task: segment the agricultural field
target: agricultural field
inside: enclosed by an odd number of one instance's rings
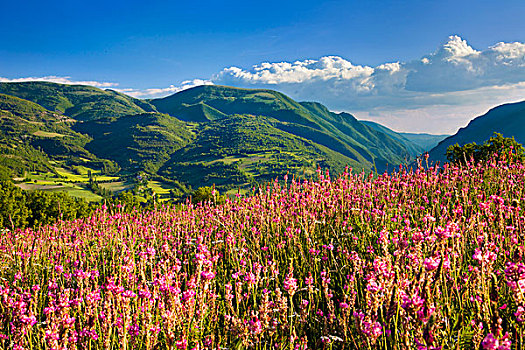
[[[124,213],[118,208],[102,208],[92,217],[31,230],[8,231],[0,235],[0,341],[2,348],[27,349],[100,349],[115,348],[138,349],[320,349],[522,349],[525,317],[525,235],[525,164],[493,161],[472,165],[423,168],[375,177],[346,171],[339,179],[320,172],[316,181],[297,182],[290,179],[268,183],[251,196],[229,199],[223,204],[206,203],[175,208],[164,207],[151,212]]]
[[[132,184],[124,181],[119,181],[115,182],[110,182],[100,183],[99,185],[102,187],[112,191],[113,193],[117,193],[131,188],[133,187]]]
[[[50,192],[65,192],[70,196],[82,198],[89,202],[99,202],[103,199],[101,196],[94,193],[84,187],[78,185],[72,184],[68,184],[63,186],[54,188],[49,188],[43,189]]]
[[[117,176],[100,175],[100,170],[96,170],[85,166],[74,166],[70,169],[64,168],[55,163],[54,171],[57,173],[46,172],[48,173],[36,172],[29,173],[24,177],[17,178],[17,186],[25,190],[60,191],[66,192],[71,196],[83,198],[91,202],[100,202],[103,197],[90,191],[87,186],[90,180],[90,173],[92,179],[97,182],[100,187],[109,190],[115,195],[123,191],[132,190],[138,183],[129,180],[127,181],[122,180]],[[170,199],[170,190],[177,190],[177,187],[164,182],[151,180],[145,185],[138,186],[144,191],[155,193],[163,201]],[[144,202],[148,199],[140,197]]]
[[[91,174],[92,178],[98,181],[115,181],[120,178],[117,176],[113,176],[101,175],[100,170],[96,170],[83,166],[73,166],[73,170],[56,167],[55,170],[60,176],[65,178],[66,181],[79,182],[89,182],[89,174]]]
[[[70,195],[76,197],[83,198],[89,202],[98,202],[102,200],[102,197],[79,185],[73,184],[67,184],[59,182],[51,181],[37,181],[37,183],[22,183],[17,186],[24,190],[38,190],[50,192],[65,192]]]
[[[147,188],[152,190],[158,197],[159,201],[166,201],[172,198],[171,194],[173,191],[177,191],[177,187],[174,186],[160,181],[149,180],[147,184]]]
[[[85,186],[89,181],[89,173],[91,172],[93,179],[100,181],[116,181],[119,177],[112,176],[100,175],[100,171],[88,168],[84,166],[76,166],[72,169],[66,169],[55,164],[54,173],[49,172],[45,173],[39,172],[34,172],[28,173],[25,177],[19,178],[17,186],[25,190],[38,190],[54,192],[65,192],[72,196],[83,198],[90,202],[98,202],[102,200],[101,196],[94,193]]]
[[[42,131],[40,130],[35,132],[32,134],[36,136],[47,137],[64,137],[64,135],[63,134],[48,132]]]

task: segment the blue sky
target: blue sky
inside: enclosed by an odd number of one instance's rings
[[[262,2],[244,1],[31,1],[3,1],[0,13],[0,82],[36,78],[67,82],[86,82],[96,86],[119,89],[139,97],[160,96],[175,92],[181,87],[204,83],[229,84],[250,87],[268,87],[283,91],[300,100],[317,100],[336,110],[345,110],[362,118],[376,120],[397,130],[437,132],[451,132],[493,104],[525,98],[525,56],[520,45],[525,41],[524,0],[494,1],[281,1],[270,0]],[[513,44],[495,51],[490,49],[501,42]],[[506,60],[493,62],[501,52],[505,52]],[[398,63],[400,67],[389,66],[385,74],[382,65]],[[428,56],[430,64],[421,65],[417,62]],[[438,54],[449,47],[453,56]],[[290,67],[276,66],[282,62],[290,63]]]

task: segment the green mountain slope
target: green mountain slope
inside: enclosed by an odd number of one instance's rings
[[[214,120],[221,116],[237,114],[263,115],[275,118],[281,121],[304,124],[314,127],[319,127],[312,116],[295,101],[283,94],[276,91],[259,89],[245,89],[222,86],[206,85],[189,89],[161,99],[155,99],[148,101],[161,112],[175,116],[182,120],[199,122],[206,120]],[[189,110],[194,105],[208,106],[210,110],[219,111],[219,114],[201,113],[202,109]]]
[[[50,163],[51,160],[64,160],[71,164],[84,159],[81,163],[88,161],[98,162],[102,161],[83,147],[92,140],[87,136],[76,132],[71,129],[73,121],[61,115],[47,110],[41,106],[29,101],[0,93],[0,164],[12,170],[15,175],[20,175],[29,170],[53,171],[53,167]]]
[[[500,133],[505,137],[514,137],[517,142],[525,144],[525,101],[521,102],[501,105],[490,110],[485,114],[474,119],[465,127],[460,129],[457,133],[443,140],[429,152],[430,160],[435,161],[446,161],[445,153],[448,147],[457,143],[461,146],[467,143],[475,142],[481,144],[492,136],[494,132]]]
[[[375,130],[379,131],[389,136],[405,146],[408,151],[412,157],[416,157],[424,152],[423,148],[408,139],[400,134],[378,123],[370,121],[360,121],[364,124]]]
[[[305,138],[300,137],[279,129],[281,123],[273,118],[248,115],[232,115],[203,125],[198,132],[197,139],[192,143],[174,153],[171,158],[160,170],[160,174],[166,177],[179,179],[193,186],[214,184],[221,188],[226,189],[237,186],[244,186],[256,181],[269,181],[288,173],[292,175],[305,176],[311,176],[318,166],[338,172],[342,171],[347,164],[356,168],[362,167],[361,163]]]
[[[368,151],[373,155],[375,164],[379,172],[387,171],[388,165],[393,166],[403,163],[415,156],[414,152],[410,148],[414,145],[401,143],[394,131],[386,132],[382,130],[373,128],[356,119],[353,115],[344,112],[337,114],[329,111],[326,107],[321,104],[313,102],[301,102],[301,105],[313,113],[330,122],[336,129],[345,134],[345,138],[350,144],[359,149]]]
[[[133,178],[133,174],[145,173],[160,181],[168,182],[184,192],[186,186],[197,187],[215,184],[221,191],[237,187],[247,188],[256,181],[267,181],[288,174],[299,177],[312,176],[319,167],[339,174],[347,165],[358,171],[383,171],[412,159],[415,154],[414,145],[391,130],[366,125],[347,113],[333,113],[320,103],[308,102],[299,103],[284,94],[270,90],[242,89],[220,86],[201,86],[186,90],[165,98],[146,101],[138,100],[117,92],[84,86],[72,86],[49,83],[0,83],[3,100],[3,131],[5,148],[0,153],[12,157],[14,145],[22,144],[30,151],[26,157],[29,164],[32,157],[41,159],[44,167],[57,160],[61,163],[105,162],[121,169],[120,175],[127,179]]]
[[[26,82],[22,83],[0,83],[0,93],[11,95],[36,103],[47,109],[78,120],[91,120],[106,117],[111,117],[148,112],[154,112],[155,108],[145,101],[133,98],[129,96],[110,90],[102,90],[94,87],[81,85],[68,85],[45,82]]]
[[[167,115],[158,113],[144,113],[111,118],[106,118],[75,124],[74,129],[79,132],[89,135],[93,140],[85,148],[101,157],[116,161],[122,168],[133,171],[143,170],[154,174],[174,152],[192,141],[195,137],[193,130],[193,126]]]
[[[198,86],[161,99],[155,99],[148,101],[161,112],[166,113],[183,120],[195,122],[207,122],[219,120],[225,116],[237,114],[242,115],[248,114],[273,118],[278,122],[274,127],[293,135],[310,140],[315,143],[326,147],[360,164],[362,168],[371,168],[375,164],[380,172],[386,169],[388,165],[396,165],[411,157],[410,152],[400,143],[394,139],[357,121],[354,117],[346,113],[336,114],[329,111],[323,106],[317,103],[299,103],[279,92],[263,89],[244,89],[221,86]],[[200,106],[208,106],[208,110]]]

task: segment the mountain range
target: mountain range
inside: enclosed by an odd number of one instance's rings
[[[408,163],[446,135],[400,134],[377,123],[360,121],[350,114],[332,112],[318,102],[298,102],[279,92],[265,89],[244,89],[212,85],[195,87],[164,98],[148,100],[140,100],[115,91],[80,85],[67,85],[44,82],[25,82],[21,83],[0,83],[0,165],[9,169],[16,177],[32,171],[52,171],[58,167],[65,168],[84,166],[114,174],[131,177],[144,174],[166,183],[171,183],[183,192],[191,188],[214,185],[223,190],[239,187],[246,187],[255,182],[268,181],[288,173],[298,177],[312,176],[318,167],[338,173],[348,165],[355,171],[383,171]]]

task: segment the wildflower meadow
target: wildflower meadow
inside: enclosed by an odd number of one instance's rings
[[[120,207],[101,208],[91,217],[33,229],[7,231],[0,235],[0,346],[5,349],[418,349],[522,349],[525,317],[525,238],[524,234],[525,164],[494,159],[476,164],[434,166],[379,175],[353,174],[349,170],[336,179],[320,171],[316,180],[300,181],[288,178],[266,184],[247,196],[229,199],[223,204],[209,202],[177,208],[160,207],[153,211],[127,213]]]

